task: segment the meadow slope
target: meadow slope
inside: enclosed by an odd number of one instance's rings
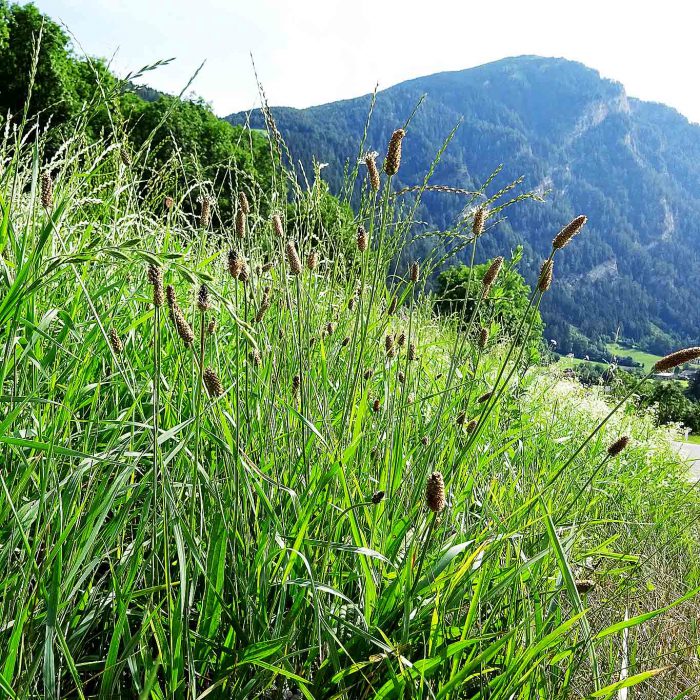
[[[546,266],[518,332],[507,338],[489,311],[498,258],[482,281],[472,315],[435,316],[423,284],[435,260],[397,267],[414,212],[394,205],[391,174],[359,171],[365,190],[351,229],[324,225],[319,206],[323,184],[318,169],[307,188],[276,162],[271,195],[253,187],[222,194],[204,180],[177,186],[177,156],[156,172],[146,167],[144,151],[124,158],[121,134],[91,143],[78,129],[55,156],[44,152],[41,132],[8,128],[0,150],[0,370],[2,385],[0,427],[0,688],[11,698],[531,698],[612,697],[624,686],[639,688],[636,697],[691,697],[700,678],[697,656],[698,498],[652,417],[610,405],[531,363],[524,351],[533,313],[549,289]],[[486,185],[452,241],[477,251],[508,195]],[[213,226],[218,196],[238,203],[232,228]],[[570,249],[559,246],[549,252],[555,268]],[[395,142],[384,170],[400,168]],[[272,134],[270,148],[285,148]]]

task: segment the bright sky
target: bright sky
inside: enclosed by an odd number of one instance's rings
[[[149,75],[146,82],[163,91],[179,93],[202,60],[207,60],[192,89],[211,104],[220,116],[259,104],[251,63],[251,53],[271,104],[301,107],[367,94],[378,81],[381,89],[406,79],[445,70],[463,69],[508,56],[534,54],[578,60],[623,83],[629,95],[668,104],[700,123],[700,88],[698,84],[700,3],[696,0],[498,0],[492,3],[469,0],[391,0],[62,0],[34,0],[37,7],[68,26],[87,54],[114,57],[113,66],[121,75],[162,58],[176,57],[176,62]]]

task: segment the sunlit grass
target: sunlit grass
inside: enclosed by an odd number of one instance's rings
[[[607,348],[614,356],[621,357],[631,357],[635,362],[640,363],[644,370],[648,372],[652,369],[654,364],[659,360],[661,356],[646,352],[636,349],[627,347],[618,343],[608,343]]]
[[[533,318],[528,312],[514,337],[491,336],[485,348],[477,342],[481,325],[499,328],[481,299],[472,318],[435,316],[425,284],[435,260],[422,260],[421,271],[398,262],[414,228],[410,207],[394,205],[391,180],[383,176],[377,193],[364,184],[364,170],[348,187],[363,188],[354,226],[363,225],[370,241],[366,251],[339,245],[357,232],[319,226],[317,181],[303,187],[278,160],[274,187],[246,192],[252,203],[242,239],[226,225],[212,229],[201,220],[197,194],[215,197],[204,181],[177,187],[172,172],[149,173],[141,153],[125,166],[110,140],[88,145],[79,130],[52,162],[36,132],[9,134],[0,152],[0,375],[2,379],[0,543],[0,685],[8,697],[286,697],[284,691],[311,698],[529,698],[612,697],[623,674],[660,694],[682,692],[699,678],[694,649],[698,501],[668,443],[649,417],[612,409],[596,396],[526,363],[524,350]],[[154,308],[147,266],[160,268],[192,333],[177,333],[174,305]],[[470,215],[436,237],[447,247],[479,250]],[[506,192],[488,181],[470,204],[484,204],[495,222]],[[271,220],[289,198],[299,215],[297,230],[280,232]],[[438,471],[445,482],[445,509],[426,505],[426,483]],[[51,203],[40,201],[40,173],[51,170],[55,180]],[[245,280],[229,273],[232,248],[247,262]],[[625,433],[633,437],[628,449],[613,457],[605,450]],[[289,265],[292,236],[304,269]],[[212,308],[195,302],[204,283]],[[534,290],[530,308],[536,310],[544,290]]]

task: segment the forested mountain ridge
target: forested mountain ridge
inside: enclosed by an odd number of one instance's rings
[[[568,60],[521,56],[462,71],[437,74],[404,82],[379,93],[368,132],[367,147],[383,153],[391,131],[403,124],[422,95],[427,95],[407,130],[399,185],[417,185],[444,139],[459,120],[463,122],[439,163],[431,182],[472,189],[481,185],[499,164],[505,165],[491,189],[523,175],[526,189],[548,191],[545,203],[528,202],[508,209],[508,219],[483,239],[479,257],[483,260],[523,243],[525,273],[531,283],[557,229],[576,214],[587,213],[590,223],[577,245],[557,262],[555,289],[542,306],[548,337],[556,339],[561,350],[588,351],[618,333],[650,350],[665,351],[671,346],[700,340],[700,318],[695,291],[700,280],[699,232],[700,212],[700,128],[669,107],[629,98],[621,84],[600,77],[597,71]],[[294,158],[309,166],[312,156],[331,165],[322,172],[335,189],[342,183],[344,162],[355,159],[372,98],[365,96],[305,109],[273,108],[273,114]],[[465,203],[455,196],[427,194],[418,216],[430,225],[446,228],[453,224]],[[253,127],[264,127],[261,113],[240,113],[226,118],[234,124],[249,119]]]

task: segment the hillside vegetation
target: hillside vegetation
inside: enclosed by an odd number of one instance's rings
[[[405,166],[397,178],[397,187],[419,186],[446,137],[459,125],[430,179],[430,184],[478,191],[500,164],[505,165],[494,182],[497,187],[524,176],[523,188],[547,195],[543,203],[532,202],[509,212],[507,219],[481,248],[479,262],[524,245],[523,270],[528,281],[534,285],[542,256],[546,255],[551,231],[582,210],[589,216],[588,236],[559,266],[554,295],[542,303],[547,337],[557,341],[562,352],[610,357],[604,343],[618,337],[638,343],[642,349],[661,355],[680,343],[697,343],[700,330],[700,314],[693,289],[700,276],[697,223],[700,219],[700,128],[670,108],[629,98],[620,84],[601,78],[596,71],[571,61],[524,56],[506,59],[467,70],[417,78],[380,91],[367,129],[366,148],[379,151],[393,129],[424,99],[408,128]],[[344,162],[354,160],[372,99],[370,95],[301,110],[278,107],[273,110],[278,126],[287,138],[292,157],[308,165],[313,156],[329,164],[326,175],[336,192],[342,192]],[[423,234],[457,227],[467,200],[460,194],[425,193],[417,212],[415,229]],[[230,122],[262,125],[256,112],[229,116]],[[441,242],[438,237],[413,245],[414,254],[420,255]]]
[[[270,179],[261,183],[237,164],[254,162],[257,144],[246,130],[240,129],[242,157],[216,169],[228,187],[216,191],[201,170],[172,166],[182,149],[174,137],[163,141],[159,166],[145,148],[122,154],[136,139],[118,119],[122,112],[94,86],[94,111],[106,114],[105,131],[96,135],[82,113],[45,130],[45,114],[13,117],[0,142],[0,687],[7,698],[285,698],[483,698],[564,698],[689,697],[700,680],[697,624],[699,499],[670,448],[669,437],[623,401],[614,405],[532,362],[541,301],[553,295],[552,276],[589,234],[583,215],[557,222],[535,283],[527,288],[511,262],[492,256],[485,268],[474,263],[499,235],[501,214],[525,205],[490,181],[473,195],[459,234],[443,233],[432,257],[403,264],[416,212],[393,196],[411,143],[397,127],[381,158],[367,157],[357,175],[365,185],[354,209],[330,197],[319,165],[303,180],[285,165],[286,143],[267,110]],[[432,297],[427,282],[444,264],[444,251],[467,249],[470,264],[447,277],[443,299]],[[667,368],[700,356],[698,347],[659,361]],[[218,216],[218,192],[229,201],[232,224]],[[143,142],[155,143],[157,128]]]
[[[261,134],[223,123],[200,98],[183,99],[137,88],[131,82],[169,61],[161,61],[136,71],[123,79],[118,79],[102,59],[81,57],[75,53],[65,30],[30,4],[21,5],[0,1],[0,126],[39,119],[44,127],[51,127],[44,140],[47,156],[60,152],[66,139],[78,129],[86,142],[102,141],[115,146],[122,161],[137,161],[152,196],[161,199],[164,191],[175,186],[184,187],[192,178],[204,184],[210,195],[216,194],[217,207],[213,215],[233,227],[232,191],[270,185],[272,173],[272,160],[267,140]],[[189,211],[198,210],[197,192],[184,202]],[[233,174],[242,180],[231,182]]]

